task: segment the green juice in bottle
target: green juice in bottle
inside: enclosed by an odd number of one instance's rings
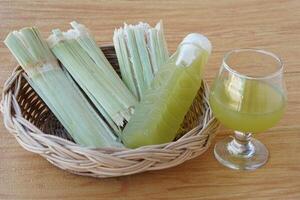
[[[193,33],[185,37],[174,54],[169,59],[165,65],[160,68],[151,85],[146,91],[140,103],[136,106],[135,111],[122,133],[122,140],[127,147],[134,148],[147,145],[164,143],[172,141],[176,136],[185,115],[189,109],[201,85],[204,66],[207,62],[208,57],[211,51],[211,43],[204,35]]]

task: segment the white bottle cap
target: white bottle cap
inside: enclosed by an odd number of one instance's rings
[[[205,50],[210,54],[211,54],[212,48],[211,42],[209,41],[207,37],[201,34],[197,33],[191,33],[189,34],[182,40],[181,44],[186,43],[192,43],[198,46],[199,46]]]

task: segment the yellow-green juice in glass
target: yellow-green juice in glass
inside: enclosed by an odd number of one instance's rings
[[[229,77],[216,80],[210,95],[210,105],[217,119],[221,121],[223,125],[237,131],[254,133],[264,131],[273,126],[278,122],[284,113],[285,103],[286,100],[284,94],[269,84],[258,80],[248,80],[233,76],[229,76]]]
[[[254,170],[264,165],[267,161],[269,156],[269,152],[265,145],[258,140],[252,137],[252,133],[262,132],[276,125],[282,116],[286,105],[286,94],[283,70],[283,63],[281,59],[273,53],[260,49],[236,49],[226,53],[222,61],[222,64],[212,87],[209,100],[212,111],[216,118],[225,126],[234,130],[234,136],[225,138],[219,141],[215,144],[214,151],[215,158],[223,165],[232,169],[241,170]]]

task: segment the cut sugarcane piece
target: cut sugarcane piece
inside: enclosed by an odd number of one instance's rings
[[[138,53],[140,60],[142,68],[143,84],[147,87],[150,85],[154,77],[154,72],[152,69],[151,62],[149,56],[149,54],[147,48],[147,44],[145,38],[145,30],[141,28],[133,28],[137,47]]]
[[[139,100],[142,98],[144,92],[150,85],[154,77],[160,66],[164,64],[168,58],[168,52],[166,43],[163,32],[162,22],[161,21],[152,29],[148,24],[140,22],[139,24],[135,25],[129,25],[125,24],[123,28],[120,28],[115,30],[113,39],[116,52],[121,71],[122,77],[128,88],[136,95]]]
[[[122,136],[122,140],[125,145],[130,148],[135,148],[146,145],[166,143],[172,141],[176,136],[184,117],[191,105],[201,85],[204,67],[211,51],[211,45],[208,39],[202,35],[193,33],[186,36],[177,50],[164,66],[162,66],[156,75],[150,87],[145,91],[144,96],[141,101],[136,107],[135,112],[123,131]]]
[[[155,28],[151,28],[148,30],[147,37],[148,42],[147,42],[149,50],[150,57],[152,64],[152,70],[154,74],[155,75],[163,64],[165,64],[169,57],[168,49],[167,48],[167,44],[164,35],[163,24],[161,20],[160,22],[156,24]]]
[[[71,25],[75,28],[63,33],[59,30],[53,30],[53,34],[48,38],[48,42],[53,52],[60,61],[91,100],[96,107],[102,114],[105,119],[116,132],[120,131],[120,127],[124,126],[124,121],[128,121],[133,113],[134,107],[137,102],[135,97],[124,84],[105,57],[102,51],[97,46],[89,31],[82,25],[72,21]]]
[[[131,91],[137,98],[141,95],[139,95],[139,89],[138,91],[136,80],[132,70],[130,60],[128,59],[129,57],[125,40],[125,35],[123,31],[119,29],[120,30],[115,30],[114,39],[113,37],[114,42],[114,46],[115,48],[122,77],[123,80],[127,86]],[[124,51],[121,52],[122,48]]]
[[[89,55],[97,65],[102,71],[105,77],[109,77],[111,83],[114,88],[115,92],[119,95],[121,99],[124,99],[120,102],[122,103],[130,109],[137,103],[136,99],[128,89],[116,72],[111,65],[101,50],[97,45],[95,40],[93,36],[90,32],[84,25],[80,24],[75,21],[74,21],[70,24],[74,28],[68,31],[70,32],[74,32],[73,34],[71,33],[71,35],[75,36],[74,38],[80,45]]]
[[[131,55],[131,57],[130,61],[132,65],[132,72],[134,75],[134,77],[138,91],[137,94],[138,92],[139,97],[141,97],[144,90],[145,90],[146,86],[144,79],[143,68],[142,63],[140,58],[134,33],[134,27],[131,25],[129,25],[129,26],[125,24],[124,31],[126,36],[126,40],[125,40],[127,43],[129,55]]]
[[[18,31],[14,31],[8,35],[4,42],[18,61],[28,76],[27,79],[32,87],[43,100],[65,128],[75,141],[77,143],[83,146],[92,147],[122,147],[121,143],[117,142],[113,132],[99,116],[85,98],[77,86],[62,69],[47,45],[46,41],[43,40],[36,28],[25,28]]]

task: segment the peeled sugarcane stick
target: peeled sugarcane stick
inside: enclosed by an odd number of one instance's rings
[[[129,120],[134,110],[134,107],[137,101],[133,94],[128,89],[119,77],[105,57],[103,53],[99,48],[88,30],[83,25],[73,22],[71,24],[73,28],[67,32],[62,32],[58,29],[54,30],[52,35],[48,39],[48,43],[52,51],[83,90],[102,114],[106,120],[116,132],[120,132],[120,127],[124,126],[124,122]]]
[[[62,69],[59,65],[56,59],[50,50],[47,44],[40,35],[39,31],[35,28],[24,28],[19,31],[12,31],[7,37],[4,42],[27,74],[29,82],[35,90],[62,124],[75,141],[81,145],[89,147],[122,147],[121,143],[117,142],[113,132],[100,117],[85,98],[77,86],[73,81]]]
[[[166,43],[163,32],[162,22],[161,21],[152,29],[148,24],[140,22],[139,24],[135,25],[129,25],[125,24],[123,28],[115,29],[113,40],[119,64],[122,77],[127,86],[138,99],[142,99],[144,91],[149,87],[155,75],[158,71],[160,67],[164,64],[169,57]]]

